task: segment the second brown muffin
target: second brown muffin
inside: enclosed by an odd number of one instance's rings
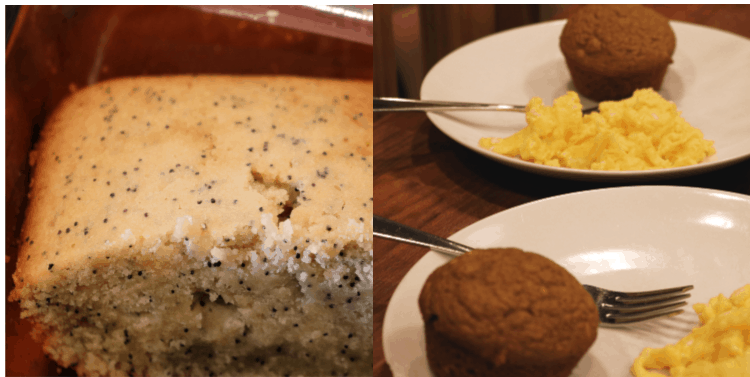
[[[481,376],[533,376],[544,377],[568,375],[595,340],[598,326],[598,313],[592,298],[572,275],[562,267],[545,257],[518,249],[500,249],[476,250],[456,258],[432,273],[424,285],[419,300],[420,309],[424,320],[427,339],[427,357],[432,371],[437,377],[470,375]]]
[[[675,50],[676,38],[667,18],[652,9],[639,5],[589,5],[581,8],[567,21],[560,38],[560,47],[564,56],[576,89],[580,94],[596,101],[617,100],[630,97],[636,89],[649,88],[659,90]]]

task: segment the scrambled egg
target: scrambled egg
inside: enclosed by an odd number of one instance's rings
[[[674,103],[666,100],[651,89],[636,90],[633,97],[620,101],[600,102],[599,111],[582,116],[580,99],[575,92],[570,92],[556,99],[552,107],[545,106],[539,97],[532,98],[526,108],[527,127],[507,138],[482,138],[478,146],[500,154],[550,166],[598,170],[643,170],[676,167],[696,164],[715,153],[713,142],[705,140],[701,131],[689,125],[681,116]]]
[[[699,316],[701,325],[677,343],[660,349],[645,348],[635,361],[631,371],[637,377],[665,376],[664,374],[648,371],[669,369],[670,376],[720,376],[725,377],[738,376],[750,376],[750,283],[736,291],[728,298],[722,295],[712,298],[708,304],[695,304],[693,308]]]

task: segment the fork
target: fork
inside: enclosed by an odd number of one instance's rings
[[[453,102],[409,99],[388,97],[377,97],[373,99],[373,112],[395,112],[418,111],[434,112],[445,111],[465,111],[469,110],[490,111],[505,111],[526,113],[526,106],[516,105],[492,104],[475,103]],[[584,115],[598,110],[598,105],[581,111]]]
[[[658,290],[637,292],[619,292],[583,284],[584,289],[592,296],[598,309],[598,315],[601,323],[609,325],[616,325],[633,323],[666,316],[674,316],[685,311],[677,308],[687,305],[684,300],[691,296],[687,291],[693,289],[693,285]],[[379,216],[373,216],[374,220],[373,235],[379,237],[420,246],[428,247],[433,250],[454,256],[458,256],[471,251],[471,247],[418,230]]]

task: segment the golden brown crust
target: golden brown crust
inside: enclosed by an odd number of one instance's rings
[[[582,8],[567,21],[560,38],[560,47],[565,58],[578,91],[585,96],[599,101],[626,98],[636,89],[650,87],[656,90],[660,88],[667,66],[671,63],[676,44],[675,35],[669,24],[669,20],[654,10],[638,5],[589,5]]]
[[[419,301],[421,312],[427,328],[470,354],[476,355],[496,368],[504,369],[550,367],[553,374],[563,366],[572,368],[595,340],[598,323],[597,311],[593,300],[573,276],[560,266],[540,255],[512,248],[508,249],[476,250],[455,259],[433,272],[424,285]],[[446,347],[432,344],[427,347]]]
[[[428,362],[431,370],[436,377],[462,377],[466,376],[487,377],[509,376],[516,377],[569,377],[578,360],[571,360],[566,363],[553,366],[540,364],[520,365],[513,365],[507,364],[500,366],[496,366],[473,353],[457,345],[452,341],[438,333],[432,326],[426,325],[425,330]]]

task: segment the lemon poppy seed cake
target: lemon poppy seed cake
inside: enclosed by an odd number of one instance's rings
[[[126,77],[97,84],[71,95],[50,117],[30,158],[34,170],[11,301],[20,301],[23,316],[36,322],[35,337],[44,341],[45,351],[62,366],[75,368],[80,375],[140,376],[239,375],[266,376],[372,375],[372,84],[368,82],[282,77],[222,76]]]

